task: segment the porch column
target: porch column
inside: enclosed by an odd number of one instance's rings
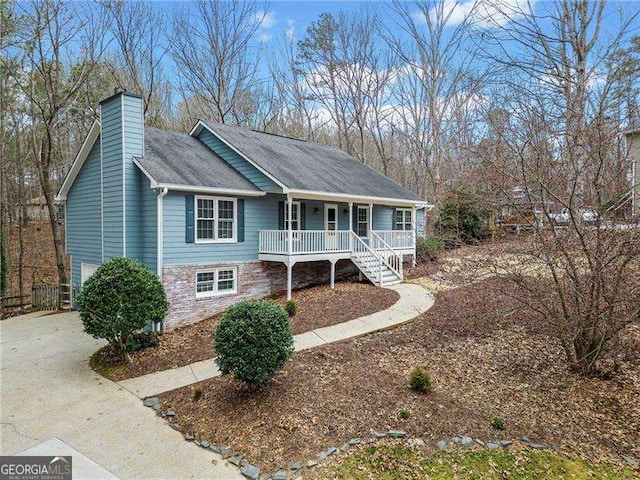
[[[353,233],[353,202],[349,202],[349,231]],[[351,233],[349,235],[349,247],[350,251],[353,251],[353,237]]]
[[[287,266],[287,301],[291,300],[292,294],[291,296],[292,290],[292,269],[293,265],[289,259],[286,264]]]
[[[287,254],[290,256],[292,253],[292,199],[290,195],[287,195],[287,201],[288,223],[287,228],[288,232],[287,237]],[[290,298],[290,290],[289,292],[289,300]],[[300,212],[297,213],[300,214]]]
[[[333,289],[335,286],[335,268],[336,262],[332,260],[330,261],[331,265],[331,270],[330,283],[330,287]]]
[[[414,268],[417,264],[416,257],[417,250],[416,245],[416,235],[417,223],[416,218],[417,210],[415,205],[413,205],[412,210],[412,221],[411,225],[412,229],[412,233],[413,255],[412,264]]]
[[[369,204],[369,209],[368,228],[369,232],[373,231],[373,204]],[[368,233],[369,238],[371,237],[370,233]]]

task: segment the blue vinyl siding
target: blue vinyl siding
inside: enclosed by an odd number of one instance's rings
[[[124,144],[125,197],[126,237],[126,256],[145,261],[145,241],[144,220],[147,215],[153,215],[154,207],[152,212],[147,212],[143,200],[143,189],[149,189],[149,182],[141,179],[143,175],[133,162],[133,157],[140,157],[144,156],[143,137],[143,107],[142,100],[136,97],[121,95],[121,104],[124,120],[123,140]]]
[[[393,230],[393,214],[394,208],[392,207],[381,205],[374,205],[373,210],[373,216],[372,229],[375,230],[387,231],[388,230]]]
[[[236,243],[207,244],[187,243],[185,239],[186,220],[185,209],[185,194],[171,191],[164,199],[163,211],[164,215],[164,264],[210,263],[220,261],[237,261],[258,260],[259,230],[278,230],[278,202],[286,200],[285,195],[268,195],[264,197],[245,197],[245,241]],[[324,205],[336,203],[312,200],[294,199],[305,204],[305,230],[324,230]],[[373,222],[375,230],[391,230],[393,207],[374,205]],[[340,230],[349,230],[349,220],[348,203],[338,203],[338,226]],[[318,215],[313,211],[318,207]]]
[[[283,197],[279,195],[268,195],[264,197],[245,197],[245,241],[236,243],[203,243],[187,243],[185,237],[186,220],[185,209],[185,195],[177,192],[171,192],[164,198],[163,211],[164,218],[163,259],[164,264],[210,263],[220,261],[235,261],[258,260],[258,230],[278,230],[278,203]]]
[[[121,104],[122,95],[114,97],[101,105],[102,147],[103,202],[104,226],[104,260],[123,255],[123,182],[122,159],[122,113]]]
[[[71,269],[73,285],[79,287],[81,278],[81,263],[86,263],[100,265],[102,257],[100,187],[100,143],[98,137],[77,177],[74,182],[67,196],[66,207],[66,228],[67,238],[66,249],[72,260]]]
[[[140,213],[139,217],[141,234],[140,240],[140,258],[152,271],[156,272],[157,268],[157,195],[155,191],[150,188],[150,181],[140,171],[136,172],[139,185],[140,199],[130,206],[129,212],[134,209],[134,205],[138,207]]]
[[[338,230],[349,230],[349,219],[348,204],[328,201],[296,199],[293,201],[300,201],[301,204],[305,204],[305,230],[325,230],[325,204],[336,205],[338,206]],[[282,196],[280,200],[282,201],[286,200],[286,197]],[[316,208],[318,209],[318,214],[314,213]]]
[[[263,191],[272,192],[281,192],[282,190],[278,185],[249,163],[209,131],[204,128],[198,136],[199,139],[245,177]]]

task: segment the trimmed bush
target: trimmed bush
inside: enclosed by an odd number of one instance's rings
[[[134,333],[151,323],[162,321],[168,311],[169,305],[159,277],[139,261],[126,258],[114,258],[99,267],[95,273],[85,282],[80,293],[76,299],[76,306],[80,314],[85,332],[97,338],[107,339],[117,353],[124,354],[130,362],[128,352],[139,344],[140,338],[134,338]]]
[[[498,417],[493,417],[491,420],[490,425],[494,428],[501,431],[505,430],[504,422],[502,418]]]
[[[411,370],[409,377],[409,383],[412,389],[418,392],[423,393],[427,393],[431,391],[431,380],[429,374],[421,367],[416,367]]]
[[[214,349],[217,356],[216,361],[223,375],[232,374],[238,379],[254,387],[260,385],[268,385],[273,376],[282,369],[293,352],[293,340],[287,312],[280,305],[260,300],[245,300],[234,305],[227,309],[216,330]]]
[[[290,317],[292,317],[296,315],[298,310],[298,303],[292,300],[290,300],[286,302],[285,306],[285,310],[289,316]]]

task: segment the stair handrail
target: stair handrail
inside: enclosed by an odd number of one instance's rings
[[[401,255],[399,254],[386,242],[378,234],[371,230],[371,239],[374,244],[372,250],[377,253],[380,249],[383,253],[382,258],[392,271],[403,281],[403,260]],[[380,248],[375,245],[376,243],[383,248]],[[391,258],[391,261],[387,261],[386,258]]]
[[[403,280],[403,275],[387,261],[385,257],[379,254],[365,243],[355,232],[351,231],[352,238],[354,238],[357,244],[364,248],[364,250],[372,254],[380,263],[385,265],[401,280]],[[392,255],[390,256],[398,257],[397,253],[387,245],[387,248],[391,250]],[[352,253],[357,253],[355,252],[361,250],[356,250],[355,245],[352,249]],[[381,272],[379,272],[379,283],[382,284],[381,279]],[[370,232],[374,235],[376,233]],[[400,260],[400,266],[402,263]]]

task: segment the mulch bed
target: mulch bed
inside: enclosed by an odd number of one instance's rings
[[[578,451],[583,455],[619,463],[621,453],[640,458],[640,371],[637,364],[624,364],[612,380],[579,377],[569,372],[560,347],[537,317],[517,307],[514,301],[500,293],[507,286],[499,280],[491,280],[441,294],[433,308],[412,322],[401,327],[295,354],[288,366],[278,375],[270,388],[251,393],[231,378],[216,378],[160,395],[163,411],[174,410],[183,431],[245,455],[246,460],[270,471],[313,458],[320,451],[357,437],[369,437],[372,430],[403,429],[410,436],[420,436],[430,443],[460,435],[467,435],[485,440],[527,437],[536,442],[557,445],[565,451]],[[417,365],[424,366],[431,373],[434,391],[426,395],[413,392],[407,385],[407,374]],[[497,431],[489,423],[496,415],[504,420],[506,431]],[[401,409],[409,413],[408,419],[399,417]]]
[[[117,381],[167,369],[175,368],[214,357],[213,344],[215,328],[222,315],[217,315],[211,318],[173,330],[161,336],[161,346],[142,349],[132,353],[133,365],[126,364],[107,347],[95,353],[91,360],[91,366],[99,373],[113,380]],[[291,318],[292,332],[296,334],[322,327],[341,323],[389,308],[399,299],[398,293],[392,290],[378,288],[368,283],[340,282],[332,289],[326,285],[313,287],[293,292],[292,299],[298,303],[298,313]],[[286,296],[282,295],[271,300],[285,305]]]
[[[298,303],[298,313],[291,318],[292,332],[297,334],[323,327],[341,323],[377,312],[388,308],[397,302],[399,294],[392,290],[379,288],[369,283],[359,283],[345,282],[336,284],[334,290],[327,285],[319,286],[301,290],[292,293],[292,300]],[[286,301],[286,295],[282,295],[274,300],[284,305]]]

